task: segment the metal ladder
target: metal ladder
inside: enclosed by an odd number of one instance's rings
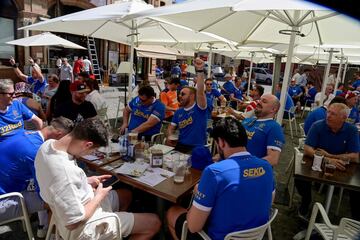
[[[87,37],[87,41],[89,57],[92,64],[92,68],[95,78],[98,82],[98,83],[102,85],[102,81],[100,71],[99,63],[97,55],[96,46],[96,45],[95,41],[93,37]]]

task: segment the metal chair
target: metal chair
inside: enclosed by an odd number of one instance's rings
[[[313,208],[312,213],[306,234],[305,240],[309,240],[314,228],[325,240],[338,240],[336,239],[347,240],[356,239],[360,233],[360,222],[347,218],[342,218],[339,225],[333,225],[330,221],[323,206],[320,203],[316,202]],[[319,212],[323,220],[324,221],[320,223],[315,223],[316,219]]]
[[[270,210],[272,211],[269,221],[263,225],[258,227],[240,231],[230,233],[225,236],[225,240],[240,240],[238,239],[247,240],[262,240],[266,230],[268,233],[268,240],[272,240],[271,224],[272,222],[275,218],[278,212],[278,209],[274,208]],[[186,240],[187,238],[188,229],[187,225],[187,221],[185,221],[183,225],[182,232],[181,240]],[[197,233],[205,240],[211,240],[211,238],[203,231],[201,231]]]
[[[300,135],[301,133],[300,137],[306,137],[306,135],[304,129],[304,123],[299,123]]]
[[[0,222],[0,225],[3,225],[12,222],[21,220],[22,221],[24,230],[26,230],[29,240],[33,240],[36,238],[34,238],[32,230],[31,225],[26,206],[24,198],[22,194],[18,192],[11,192],[13,193],[9,193],[1,195],[0,196],[0,201],[4,201],[5,199],[14,198],[19,198],[18,203],[20,203],[22,211],[22,215],[17,217],[6,220],[2,222]]]
[[[107,213],[106,216],[95,217],[95,218],[90,221],[86,222],[87,223],[83,226],[84,230],[86,226],[92,223],[99,221],[101,221],[101,223],[106,223],[106,220],[104,219],[114,218],[117,224],[116,240],[117,239],[122,239],[121,230],[121,222],[117,214],[113,213]],[[56,228],[56,220],[53,214],[52,216],[49,225],[49,226],[45,240],[50,240],[54,227]],[[60,235],[57,229],[55,231],[55,239],[58,240],[60,239],[67,240],[75,239],[73,235],[72,237],[72,231],[68,231],[66,236],[63,239]]]
[[[290,161],[287,167],[285,172],[287,173],[289,170],[290,172],[287,178],[286,185],[288,187],[289,193],[289,208],[293,207],[292,206],[293,198],[295,191],[295,187],[293,179],[293,176],[296,162],[302,161],[303,155],[303,154],[298,147],[294,147],[294,152],[293,157]]]
[[[97,114],[101,121],[102,119],[103,123],[107,126],[110,126],[109,120],[107,114],[107,112],[108,108],[107,107],[97,110]]]
[[[292,140],[293,138],[293,131],[292,122],[296,123],[294,124],[296,136],[297,134],[297,124],[295,115],[296,107],[297,106],[294,106],[290,108],[288,112],[288,119],[283,119],[283,121],[287,121],[289,124],[291,136]]]
[[[305,111],[308,112],[312,112],[310,111],[314,110],[315,106],[315,103],[311,100],[306,100],[304,107],[303,105],[303,110],[301,116],[302,119],[304,116]],[[310,104],[310,107],[307,105]]]

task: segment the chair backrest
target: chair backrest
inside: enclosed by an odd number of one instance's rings
[[[0,195],[0,201],[4,201],[7,199],[16,200],[16,198],[18,202],[21,206],[21,209],[22,215],[11,218],[0,222],[0,225],[3,225],[12,222],[21,220],[25,226],[29,240],[33,240],[36,238],[34,238],[28,213],[23,195],[21,193],[17,192],[11,192],[13,193],[9,193]]]
[[[343,234],[347,236],[351,239],[358,239],[355,237],[359,237],[360,233],[360,222],[352,219],[346,218],[342,218],[340,221],[339,228],[335,231],[337,237],[339,234]]]
[[[300,151],[298,147],[294,147],[294,150],[295,162],[299,162],[302,161],[303,157],[303,153]]]
[[[227,236],[226,234],[225,240],[240,240],[238,239],[245,240],[259,240],[263,239],[265,232],[270,226],[272,221],[274,220],[278,212],[278,209],[274,208],[272,211],[269,221],[263,225],[255,228],[244,230],[236,232],[230,233]]]
[[[305,137],[306,135],[304,129],[304,123],[299,123],[300,132],[302,137]]]
[[[106,120],[107,116],[107,110],[108,108],[106,107],[98,110],[97,109],[97,114],[100,119],[104,121]]]

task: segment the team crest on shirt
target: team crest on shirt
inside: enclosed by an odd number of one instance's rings
[[[258,128],[262,129],[266,126],[265,125],[264,123],[260,123],[258,126]]]
[[[18,118],[20,116],[17,110],[14,109],[13,112],[13,116],[14,114],[15,118]]]
[[[255,131],[252,132],[247,130],[246,131],[248,138],[248,140],[251,140],[255,133]]]

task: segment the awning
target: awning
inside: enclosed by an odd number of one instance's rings
[[[177,53],[165,47],[157,45],[140,45],[140,46],[135,48],[137,51],[137,56],[140,57],[154,58],[161,59],[176,60],[176,57]]]

